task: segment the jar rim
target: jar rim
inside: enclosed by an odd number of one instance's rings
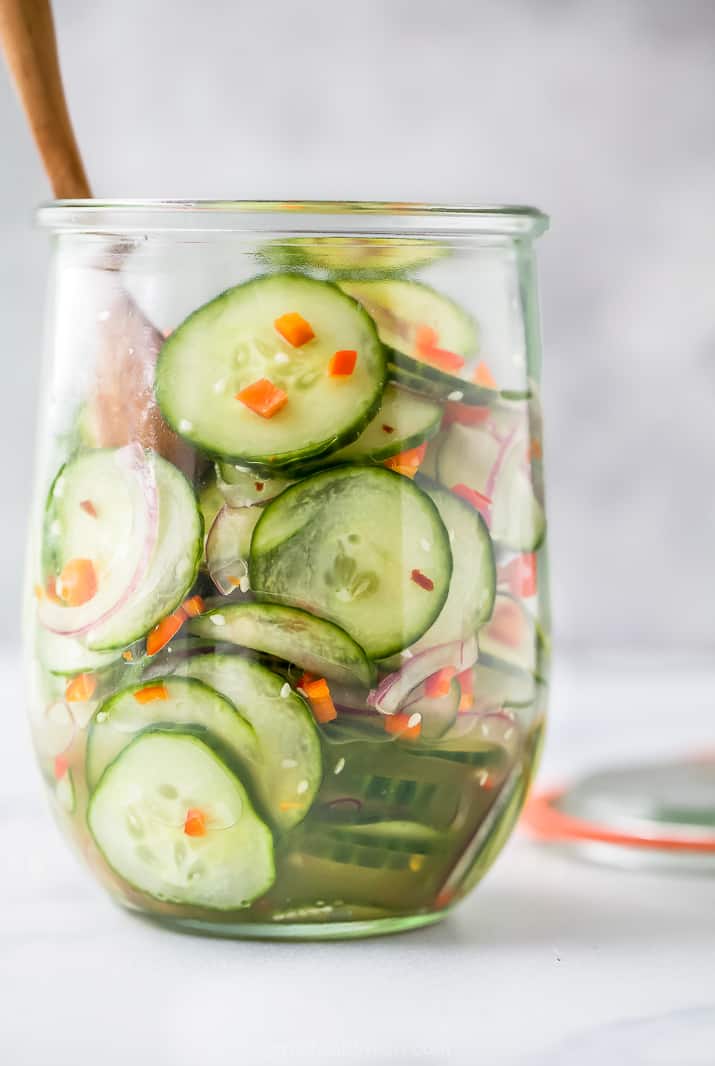
[[[130,232],[219,231],[237,232],[268,231],[309,236],[327,233],[353,235],[452,235],[457,236],[484,235],[513,238],[535,238],[548,228],[550,217],[536,207],[524,205],[490,204],[471,205],[406,202],[304,200],[289,201],[255,200],[76,199],[51,201],[40,205],[36,215],[38,224],[55,232],[122,233]]]

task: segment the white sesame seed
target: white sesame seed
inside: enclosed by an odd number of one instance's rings
[[[422,720],[422,715],[418,712],[414,712],[409,718],[407,724],[407,728],[413,728],[420,724]]]
[[[286,681],[282,686],[280,690],[280,694],[281,698],[285,699],[289,697],[291,690],[290,685]]]
[[[508,741],[514,733],[514,729],[515,728],[511,727],[505,731],[504,736],[504,741]]]
[[[426,552],[431,551],[431,545],[430,541],[423,537],[420,541],[420,545],[422,549]]]
[[[459,390],[455,390],[448,394],[447,398],[449,401],[458,402],[462,400],[464,395],[463,391]]]
[[[448,536],[450,544],[453,544],[455,541],[455,534],[454,530],[450,529],[449,531],[448,529]]]
[[[210,614],[209,617],[212,623],[217,626],[224,626],[226,621],[225,618],[222,614]]]
[[[285,769],[291,769],[297,767],[298,764],[296,760],[289,758],[284,758],[281,762],[281,767]]]
[[[107,321],[110,316],[110,310],[103,310],[98,313],[98,321]]]
[[[489,775],[487,770],[482,770],[478,777],[479,784],[482,786],[486,785],[489,779]]]
[[[274,357],[274,362],[279,365],[284,365],[290,363],[290,356],[284,352],[278,351]]]
[[[57,497],[61,497],[63,493],[64,489],[65,482],[63,477],[59,477],[55,483],[53,491],[53,495]]]
[[[248,575],[245,575],[240,578],[239,587],[241,592],[245,593],[250,590],[250,581]]]
[[[181,419],[179,423],[179,430],[182,432],[190,432],[193,428],[193,423],[186,419]]]
[[[482,724],[480,728],[481,732],[484,737],[488,737],[489,735],[489,727],[487,723],[482,723]]]
[[[414,656],[410,649],[409,648],[405,648],[402,653],[402,658],[405,659],[412,659]]]
[[[308,791],[309,785],[308,780],[303,780],[298,783],[296,790],[297,794],[301,795]]]
[[[345,764],[345,758],[341,757],[336,763],[333,771],[336,776],[341,773],[344,768]]]
[[[51,523],[50,530],[52,535],[56,536],[60,534],[62,528],[61,524],[59,520],[56,520]]]
[[[220,379],[214,383],[213,387],[213,391],[217,394],[221,393],[225,390],[227,383],[226,378]]]

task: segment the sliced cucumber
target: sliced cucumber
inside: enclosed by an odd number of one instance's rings
[[[227,595],[248,583],[248,561],[252,536],[261,513],[258,507],[248,507],[232,508],[225,505],[219,512],[214,521],[206,541],[205,554],[208,571],[215,586],[222,595]]]
[[[106,770],[92,796],[88,812],[88,824],[96,844],[113,870],[131,886],[159,901],[219,910],[243,909],[269,889],[275,878],[272,833],[256,815],[242,783],[207,745],[194,735],[154,732],[138,736]],[[202,835],[189,835],[184,829],[191,811],[197,811],[206,824]]]
[[[416,821],[400,820],[385,820],[352,825],[337,825],[326,830],[326,835],[339,842],[358,844],[362,846],[374,846],[393,851],[424,854],[445,850],[445,834],[432,827]]]
[[[420,481],[421,485],[434,501],[447,530],[453,549],[454,564],[448,598],[437,619],[412,649],[418,651],[436,645],[465,640],[476,633],[492,614],[496,589],[496,569],[492,544],[488,529],[480,514],[467,503],[440,486]]]
[[[496,399],[498,392],[473,383],[466,362],[474,356],[478,347],[477,330],[474,321],[453,301],[426,285],[413,281],[392,279],[381,281],[347,281],[341,283],[341,288],[362,304],[375,321],[380,338],[389,350],[390,373],[402,384],[415,391],[427,393],[437,399],[453,399],[468,403],[488,404]],[[465,367],[451,372],[441,369],[436,360],[431,361],[418,344],[419,330],[427,327],[434,332],[437,348],[464,359]]]
[[[53,632],[78,636],[101,624],[134,592],[145,577],[157,534],[157,491],[156,468],[139,447],[100,450],[79,455],[60,468],[50,489],[46,508],[42,553],[42,586],[46,588],[60,577],[68,564],[74,565],[81,560],[85,576],[91,575],[97,586],[83,589],[83,599],[69,605],[49,595],[40,600],[39,616],[43,625]]]
[[[218,513],[227,501],[220,490],[216,480],[213,477],[203,485],[198,494],[198,504],[203,523],[205,539],[208,534]]]
[[[238,655],[198,655],[178,667],[185,674],[213,687],[230,701],[253,728],[258,742],[260,757],[253,770],[254,784],[262,804],[274,824],[285,830],[301,821],[309,810],[322,779],[322,762],[319,736],[312,714],[303,700],[280,675],[255,662]]]
[[[52,674],[63,676],[71,676],[79,673],[100,671],[115,662],[119,657],[119,651],[97,652],[88,649],[81,639],[54,633],[39,626],[36,633],[36,647],[38,656],[44,667]]]
[[[545,520],[543,508],[535,494],[530,475],[527,453],[527,437],[520,427],[501,434],[494,426],[469,426],[453,424],[446,433],[437,461],[439,479],[448,489],[457,484],[463,484],[485,495],[491,500],[490,513],[490,532],[494,540],[517,551],[534,551],[539,547],[545,534]]]
[[[386,377],[385,354],[368,314],[334,285],[293,274],[277,274],[259,278],[231,289],[196,311],[172,333],[161,349],[157,366],[156,395],[165,418],[180,435],[204,451],[221,459],[273,469],[287,462],[307,459],[356,439],[378,409]],[[286,405],[271,417],[262,417],[235,398],[240,391],[264,378],[288,394]],[[287,313],[297,313],[310,324],[314,338],[294,348],[276,331],[275,322]],[[328,367],[334,353],[344,348],[358,352],[354,371],[348,376],[331,376]]]
[[[262,255],[270,263],[283,267],[326,269],[335,275],[367,275],[374,277],[404,271],[425,265],[448,254],[446,246],[431,240],[420,238],[397,238],[325,236],[321,237],[295,237],[272,242],[263,248]]]
[[[189,627],[191,633],[197,636],[236,644],[295,664],[305,670],[345,684],[356,684],[368,687],[374,680],[374,669],[364,652],[346,632],[334,624],[300,609],[276,604],[246,603],[220,607],[194,620]]]
[[[288,489],[267,506],[253,534],[250,563],[250,585],[258,598],[298,606],[335,622],[352,636],[371,658],[385,658],[418,639],[438,616],[446,600],[452,568],[452,560],[447,532],[433,501],[407,478],[382,468],[345,466],[317,474]]]
[[[504,667],[533,675],[537,673],[537,667],[540,657],[542,639],[535,620],[518,599],[506,593],[499,592],[496,596],[492,618],[480,633],[480,649],[483,655]]]
[[[478,708],[501,707],[509,709],[522,709],[531,706],[536,697],[538,682],[533,673],[517,669],[484,652],[472,671],[472,682],[475,704]]]
[[[119,691],[99,707],[91,722],[87,743],[85,770],[90,789],[94,788],[107,767],[137,735],[152,726],[169,726],[198,727],[228,749],[243,764],[254,767],[260,758],[257,738],[249,722],[240,715],[234,705],[213,689],[197,680],[172,675],[135,684]],[[142,692],[153,686],[157,687],[159,697],[148,702],[140,702]]]
[[[255,472],[228,463],[222,462],[216,464],[217,478],[217,486],[225,502],[232,508],[248,507],[270,500],[294,482],[286,478],[258,477]]]
[[[417,713],[420,713],[421,725],[420,737],[426,740],[440,739],[454,724],[458,713],[461,696],[461,687],[457,679],[452,679],[449,690],[445,695],[437,697],[424,696],[420,699],[410,704],[407,713],[410,717]]]
[[[157,541],[144,578],[136,592],[102,624],[91,629],[86,638],[88,646],[96,651],[124,647],[147,633],[162,619],[180,604],[194,583],[202,555],[203,539],[202,519],[191,487],[182,473],[171,463],[156,455],[152,459],[156,474],[159,512]]]

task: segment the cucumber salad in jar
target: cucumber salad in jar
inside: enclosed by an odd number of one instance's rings
[[[439,915],[483,875],[509,832],[523,801],[541,734],[546,698],[545,566],[541,423],[537,385],[524,369],[519,389],[503,380],[483,338],[483,323],[466,302],[423,277],[450,254],[432,240],[325,236],[267,241],[257,257],[261,273],[200,304],[160,334],[148,320],[142,325],[156,340],[140,380],[117,370],[113,381],[87,386],[71,432],[58,443],[33,564],[31,618],[38,711],[32,723],[41,764],[61,818],[87,860],[122,903],[173,922],[266,929]]]

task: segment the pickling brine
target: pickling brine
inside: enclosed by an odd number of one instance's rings
[[[84,860],[119,902],[172,925],[235,936],[340,936],[392,931],[437,920],[480,879],[502,846],[519,813],[537,757],[546,707],[549,649],[538,343],[530,240],[546,223],[530,209],[455,211],[399,205],[86,204],[45,207],[41,219],[55,231],[54,291],[39,453],[39,480],[28,567],[27,627],[33,737],[55,812]]]

